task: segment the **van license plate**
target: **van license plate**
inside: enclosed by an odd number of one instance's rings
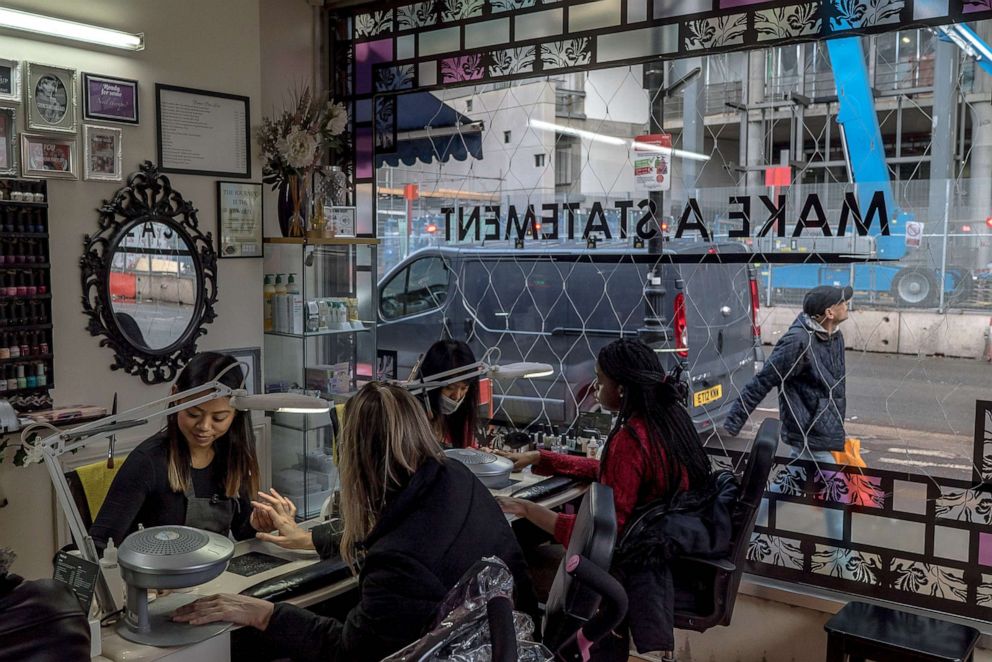
[[[719,400],[722,396],[722,385],[719,384],[706,390],[693,393],[693,406],[697,407]]]

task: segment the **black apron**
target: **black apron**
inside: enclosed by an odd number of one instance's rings
[[[191,479],[185,491],[187,503],[185,521],[186,526],[213,532],[223,535],[227,535],[231,528],[235,511],[238,506],[237,500],[215,494],[209,498],[203,498],[195,497]]]

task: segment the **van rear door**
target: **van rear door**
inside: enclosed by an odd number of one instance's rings
[[[682,264],[680,270],[682,279],[688,340],[688,369],[690,384],[689,407],[697,428],[701,432],[711,429],[721,423],[742,389],[754,375],[754,359],[749,274],[747,264]]]

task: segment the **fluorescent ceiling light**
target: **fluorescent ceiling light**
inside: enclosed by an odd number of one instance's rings
[[[550,131],[571,135],[592,141],[617,146],[627,146],[635,150],[656,152],[690,160],[710,161],[709,155],[640,142],[602,134],[567,126],[531,119],[528,124],[535,129]]]
[[[117,30],[20,11],[0,7],[0,28],[24,31],[111,47],[137,51],[144,49],[144,33],[130,33]]]
[[[591,141],[620,146],[626,144],[625,140],[618,137],[609,136],[572,127],[531,119],[528,124],[536,129],[556,132],[583,138]]]

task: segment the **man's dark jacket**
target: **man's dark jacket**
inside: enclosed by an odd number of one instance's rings
[[[264,637],[295,660],[346,661],[352,662],[377,661],[421,637],[431,626],[439,606],[448,592],[471,566],[484,557],[497,556],[503,560],[514,575],[518,609],[533,612],[533,592],[522,552],[496,500],[466,466],[456,461],[438,462],[430,459],[412,476],[406,486],[390,498],[378,523],[365,542],[366,555],[359,576],[360,603],[350,611],[344,623],[284,604],[277,604]]]
[[[739,400],[735,403],[724,424],[725,429],[733,435],[739,433],[748,416],[774,387],[779,389],[779,414],[782,424],[782,439],[790,445],[815,451],[829,450],[836,451],[843,450],[845,441],[844,421],[846,409],[845,356],[843,335],[838,331],[829,335],[805,313],[801,313],[788,330],[778,341],[763,368],[742,391]]]

